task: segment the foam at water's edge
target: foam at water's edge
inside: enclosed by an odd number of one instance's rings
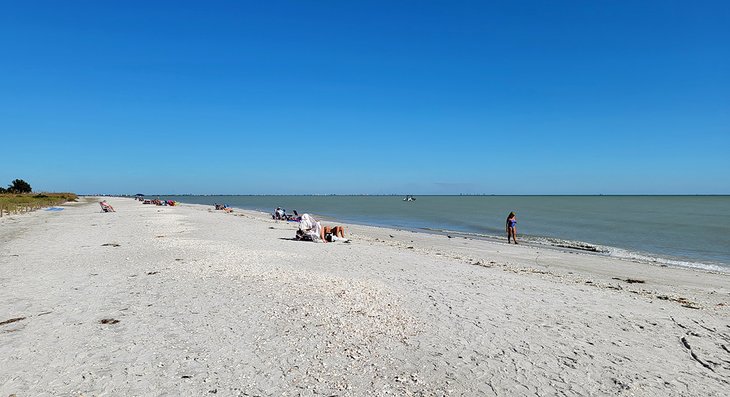
[[[609,250],[606,248],[598,245],[580,241],[567,240],[563,239],[548,237],[522,236],[522,238],[528,242],[557,247],[561,248],[565,248],[596,253],[603,254],[608,254]]]
[[[721,272],[726,273],[730,272],[730,268],[718,264],[694,262],[660,257],[613,247],[609,247],[608,251],[610,256],[647,263],[652,263],[669,266],[680,267],[686,267],[704,270]]]
[[[638,262],[647,263],[678,267],[686,267],[704,270],[724,272],[730,272],[730,268],[718,264],[697,262],[665,257],[608,246],[604,246],[578,241],[572,241],[553,238],[541,238],[528,238],[529,241],[561,248],[566,248],[579,250]]]
[[[681,267],[720,272],[726,273],[730,272],[730,267],[719,264],[707,263],[688,261],[657,256],[646,253],[637,252],[614,247],[605,246],[579,241],[574,241],[548,237],[526,236],[524,235],[520,238],[526,243],[580,251],[589,254],[604,255],[638,262],[655,264],[676,267]],[[423,230],[440,234],[451,234],[461,236],[468,236],[482,239],[495,240],[504,240],[504,236],[499,236],[477,233],[461,232],[443,229],[423,228]]]

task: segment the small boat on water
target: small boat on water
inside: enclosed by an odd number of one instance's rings
[[[416,198],[410,195],[406,196],[403,200],[404,201],[415,201],[416,199]]]

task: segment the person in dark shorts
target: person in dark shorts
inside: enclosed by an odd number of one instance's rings
[[[333,242],[339,239],[345,240],[344,227],[340,226],[328,227],[330,226],[324,226],[322,230],[322,240],[326,242]]]

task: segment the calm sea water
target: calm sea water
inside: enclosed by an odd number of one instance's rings
[[[719,270],[730,271],[730,196],[418,196],[414,202],[404,202],[402,197],[394,196],[165,196],[186,203],[209,204],[224,203],[234,207],[271,212],[279,205],[290,213],[295,210],[353,223],[410,229],[467,233],[487,237],[503,237],[506,215],[512,210],[518,215],[517,234],[532,243],[595,249],[604,254]]]

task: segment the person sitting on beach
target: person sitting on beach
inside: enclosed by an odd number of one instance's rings
[[[284,210],[279,207],[277,207],[274,212],[272,216],[273,219],[277,220],[281,220],[286,219],[285,216],[285,210]]]
[[[100,205],[103,212],[115,212],[114,208],[104,200],[100,202]]]
[[[323,241],[324,236],[320,222],[310,215],[305,213],[301,217],[299,227],[295,238],[298,240],[303,240],[312,241],[316,242]]]

